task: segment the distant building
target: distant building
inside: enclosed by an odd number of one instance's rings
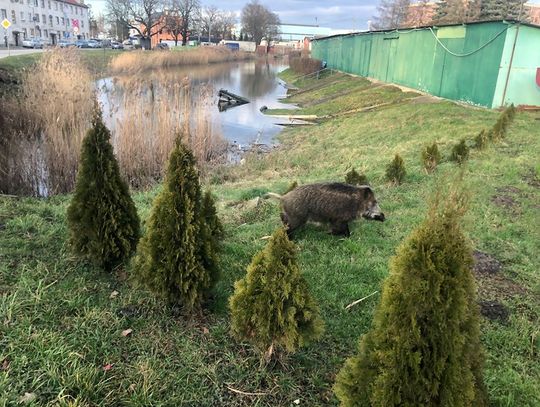
[[[303,42],[305,38],[313,38],[318,37],[327,36],[332,34],[332,29],[325,27],[321,27],[317,25],[293,24],[281,24],[279,27],[279,31],[282,42],[296,42],[300,41]]]
[[[23,38],[40,38],[47,43],[54,45],[61,39],[89,39],[89,10],[84,1],[70,0],[0,0],[0,21],[7,19],[11,24],[7,34],[7,39],[10,45],[21,45]],[[5,32],[2,28],[0,32]]]
[[[536,4],[528,3],[524,5],[526,11],[527,11],[529,19],[529,22],[536,25],[540,25],[540,4]]]

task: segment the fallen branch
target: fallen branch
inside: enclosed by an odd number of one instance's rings
[[[379,292],[377,291],[374,292],[362,298],[351,303],[344,308],[347,309],[348,309],[360,303],[370,297]]]
[[[247,396],[265,396],[269,394],[265,392],[253,392],[255,393],[240,391],[242,390],[238,390],[230,386],[226,386],[228,390],[234,393]]]

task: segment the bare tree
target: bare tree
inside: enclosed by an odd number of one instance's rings
[[[192,31],[194,31],[197,20],[197,16],[199,12],[200,4],[199,0],[171,0],[169,3],[169,10],[177,16],[179,24],[180,24],[179,31],[182,38],[182,45],[185,46]]]
[[[168,9],[164,11],[162,19],[163,25],[162,29],[169,33],[174,39],[175,43],[175,46],[178,46],[178,42],[181,37],[183,25],[181,17],[178,10]]]
[[[374,17],[374,27],[377,29],[395,29],[400,27],[407,21],[407,17],[409,12],[410,0],[382,0],[377,8],[378,15]]]
[[[276,38],[279,33],[280,20],[277,14],[273,13],[267,8],[259,3],[258,0],[252,0],[251,2],[245,5],[242,11],[242,25],[244,33],[247,34],[258,46],[264,38],[270,41]]]
[[[217,29],[219,34],[222,39],[232,39],[233,31],[236,25],[237,20],[236,16],[234,12],[221,11],[218,16]]]
[[[159,31],[153,29],[160,24],[160,16],[158,12],[162,7],[162,0],[107,0],[106,5],[109,20],[120,24],[124,26],[135,30],[145,39],[149,39]]]
[[[198,14],[200,34],[207,36],[209,42],[211,42],[211,36],[212,32],[217,32],[218,28],[217,24],[219,19],[220,11],[216,6],[211,5],[207,7],[201,8]]]

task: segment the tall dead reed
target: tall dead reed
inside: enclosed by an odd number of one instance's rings
[[[212,91],[205,87],[193,87],[187,77],[179,81],[167,79],[163,76],[148,78],[117,78],[112,91],[101,95],[105,118],[113,134],[112,140],[123,176],[135,188],[146,188],[158,182],[163,176],[168,158],[177,137],[181,137],[185,143],[189,145],[198,161],[200,169],[204,171],[206,165],[219,159],[226,147],[218,125],[211,119],[209,112],[212,102]]]
[[[188,65],[203,65],[212,63],[243,60],[250,58],[251,54],[239,51],[234,52],[224,47],[199,47],[180,51],[137,51],[125,52],[112,60],[110,66],[113,73],[128,73],[133,74],[153,70],[164,69]]]
[[[82,140],[89,126],[94,102],[94,93],[92,77],[82,63],[78,50],[55,49],[45,52],[39,63],[25,74],[23,81],[22,96],[25,108],[32,116],[35,126],[38,130],[39,150],[43,158],[42,164],[44,168],[36,168],[31,170],[36,174],[43,174],[44,178],[40,182],[40,194],[54,194],[70,192],[75,183],[80,148]]]
[[[289,56],[289,64],[291,69],[295,72],[302,74],[310,74],[319,71],[321,68],[321,60],[314,59],[307,57]]]

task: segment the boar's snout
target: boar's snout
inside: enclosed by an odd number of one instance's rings
[[[375,220],[383,222],[385,221],[385,217],[384,213],[381,213],[376,215],[372,218]]]

